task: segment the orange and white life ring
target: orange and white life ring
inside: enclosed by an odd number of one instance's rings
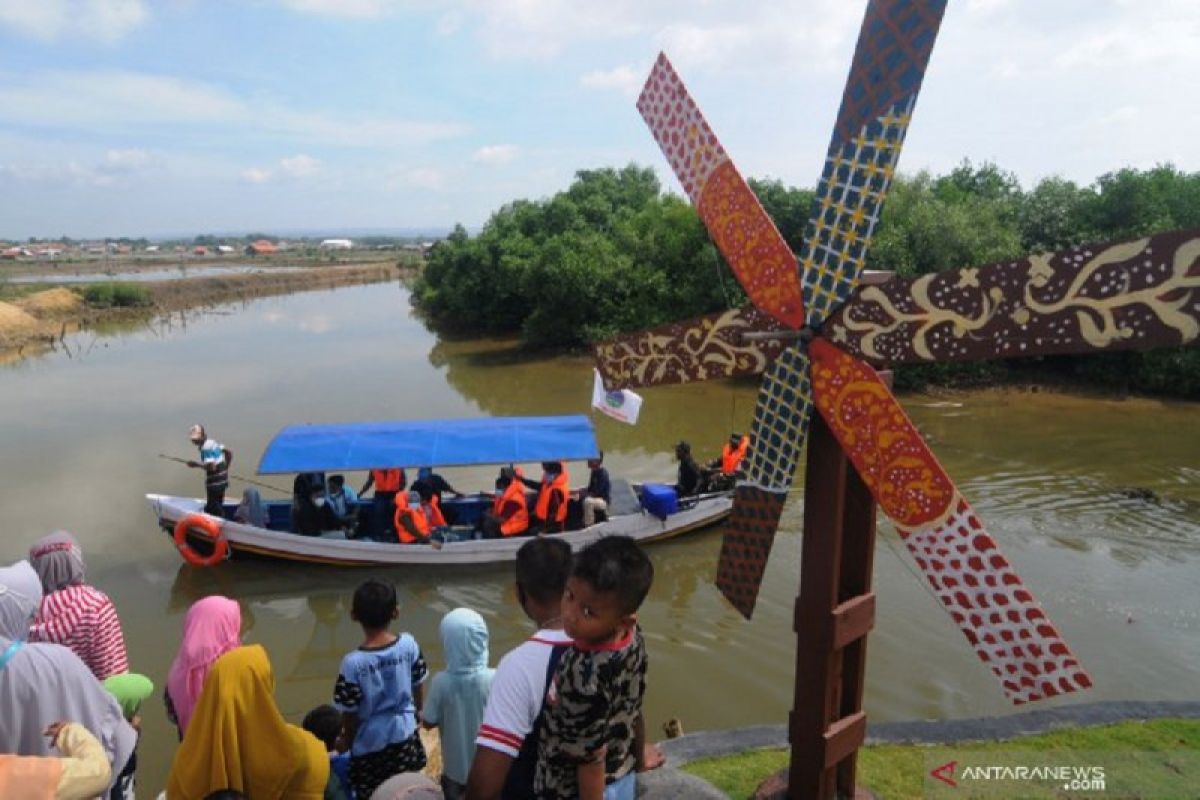
[[[187,562],[195,566],[212,566],[224,560],[228,556],[229,546],[227,540],[223,537],[220,522],[207,514],[193,513],[185,516],[175,525],[173,538],[176,547]],[[188,542],[187,535],[190,530],[196,530],[211,540],[213,545],[213,552],[207,556],[202,556]]]

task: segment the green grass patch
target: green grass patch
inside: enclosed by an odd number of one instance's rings
[[[1002,754],[1015,751],[1048,753],[1061,752],[1101,752],[1190,751],[1200,754],[1200,720],[1164,720],[1124,722],[1113,725],[1065,729],[1043,734],[998,742],[965,743],[960,745],[938,746],[937,750],[976,754],[983,753]],[[935,748],[917,745],[878,745],[862,748],[859,758],[858,782],[886,800],[923,800],[926,769],[926,752]],[[788,764],[788,751],[780,749],[756,751],[725,757],[698,760],[684,765],[683,770],[704,779],[733,798],[748,798],[762,781]]]
[[[132,283],[116,282],[101,282],[85,285],[82,290],[84,300],[90,306],[102,308],[117,307],[135,307],[149,305],[151,301],[148,291],[143,287]]]
[[[53,287],[53,285],[48,283],[23,283],[11,282],[5,277],[0,277],[0,301],[7,302],[12,302],[27,296]]]

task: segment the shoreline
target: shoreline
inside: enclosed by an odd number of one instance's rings
[[[323,266],[299,266],[285,271],[231,274],[134,283],[148,294],[149,303],[137,306],[95,307],[87,305],[76,292],[81,286],[58,286],[41,290],[8,302],[0,302],[0,364],[13,363],[51,350],[69,334],[115,322],[150,321],[168,315],[235,301],[401,279],[411,274],[413,270],[398,267],[394,261]]]

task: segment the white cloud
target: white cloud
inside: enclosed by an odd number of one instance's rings
[[[443,36],[447,36],[455,34],[463,27],[464,21],[463,14],[457,10],[453,10],[442,15],[438,20],[436,26],[437,33]]]
[[[241,177],[247,182],[257,184],[263,184],[269,182],[273,176],[273,171],[263,168],[250,168],[245,170],[241,173]]]
[[[512,162],[518,156],[518,148],[514,145],[506,144],[484,146],[475,151],[472,157],[472,161],[487,165],[500,165]]]
[[[95,163],[87,163],[75,158],[63,160],[0,164],[0,173],[13,180],[48,186],[75,186],[108,187],[124,184],[156,163],[156,159],[147,151],[135,148],[109,150],[102,159]]]
[[[0,0],[0,28],[11,30],[44,41],[52,41],[65,37],[96,39],[106,42],[116,41],[138,27],[148,19],[149,13],[144,0]]]
[[[104,164],[113,172],[132,173],[140,171],[147,167],[152,161],[150,154],[145,150],[138,148],[116,149],[107,151]]]
[[[299,178],[312,176],[319,171],[321,164],[319,160],[303,154],[281,159],[280,164],[281,171],[290,177]]]
[[[202,129],[207,143],[222,135],[243,141],[247,136],[354,147],[392,147],[413,146],[460,135],[466,128],[456,123],[431,122],[390,117],[339,115],[291,108],[248,98],[213,84],[183,78],[122,70],[56,71],[37,74],[21,82],[0,86],[0,121],[100,132],[144,132],[154,126]]]
[[[447,180],[445,174],[439,170],[429,167],[397,167],[388,171],[387,187],[393,190],[405,188],[412,189],[420,189],[438,192],[445,190]]]
[[[283,5],[294,11],[301,13],[309,13],[328,16],[337,16],[368,19],[378,17],[395,8],[398,4],[392,0],[282,0]]]
[[[626,64],[609,70],[595,70],[587,73],[581,77],[580,84],[586,88],[605,90],[615,90],[630,96],[637,95],[645,79],[644,71],[638,71]]]
[[[292,179],[302,179],[312,177],[321,171],[321,161],[317,159],[304,154],[281,158],[276,165],[268,167],[262,166],[247,168],[241,172],[241,178],[249,183],[263,184],[277,180]]]

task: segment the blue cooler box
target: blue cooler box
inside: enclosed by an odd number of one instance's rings
[[[647,512],[661,519],[665,519],[669,515],[678,512],[678,497],[674,487],[660,484],[645,483],[642,488],[642,495],[641,499],[642,505]]]

